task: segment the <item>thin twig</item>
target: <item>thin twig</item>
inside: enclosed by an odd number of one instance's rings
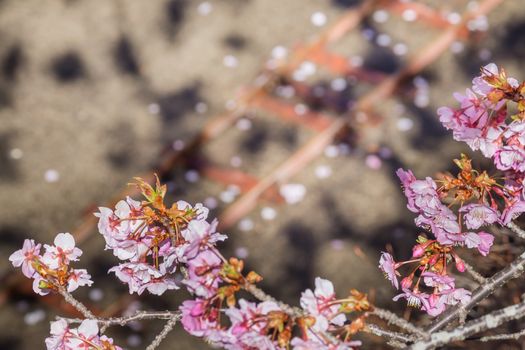
[[[370,313],[371,314],[375,315],[391,324],[395,325],[409,332],[417,335],[422,337],[426,337],[429,335],[425,331],[417,327],[411,323],[402,318],[401,318],[390,311],[375,307]]]
[[[71,305],[85,317],[85,318],[94,319],[96,318],[92,312],[83,304],[72,296],[65,288],[59,286],[58,291],[62,296],[63,296],[65,301]]]
[[[160,344],[166,337],[176,324],[180,317],[181,316],[172,316],[168,321],[162,330],[156,337],[153,341],[146,349],[147,350],[153,350],[157,348]]]
[[[462,314],[462,313],[467,312],[475,306],[481,301],[489,296],[497,289],[505,284],[512,279],[522,275],[525,270],[525,251],[513,262],[507,267],[486,280],[487,281],[474,291],[472,293],[470,301],[464,305],[458,304],[458,306],[451,308],[446,311],[434,322],[425,330],[429,333],[433,333],[443,328]]]
[[[423,340],[412,345],[409,349],[414,350],[420,350],[433,349],[439,346],[445,345],[451,342],[456,341],[463,340],[472,335],[486,330],[495,328],[506,322],[513,320],[517,320],[525,316],[525,302],[520,303],[495,311],[471,321],[462,326],[449,331],[442,331],[432,334],[429,340]]]
[[[521,229],[516,223],[511,221],[507,226],[509,228],[520,238],[523,239],[525,239],[525,230]]]
[[[480,341],[485,341],[483,342],[498,340],[502,340],[511,339],[516,340],[520,338],[521,336],[525,335],[525,329],[524,329],[519,332],[508,334],[502,334],[490,336],[486,336],[481,338]]]
[[[390,340],[394,340],[405,344],[413,341],[414,340],[412,336],[398,332],[383,329],[378,326],[374,324],[367,324],[367,325],[364,329],[365,332],[368,332],[377,336],[386,338]]]
[[[469,264],[463,260],[464,265],[466,268],[467,273],[478,283],[481,285],[485,283],[486,282],[486,278],[484,277],[479,273]]]
[[[176,311],[138,311],[133,314],[128,316],[107,318],[106,319],[98,318],[94,318],[95,321],[100,324],[105,326],[109,326],[118,325],[123,326],[127,324],[135,321],[157,319],[164,319],[168,320],[174,317],[180,317],[180,312]],[[69,323],[81,323],[85,319],[75,318],[66,318],[58,317],[65,320]]]

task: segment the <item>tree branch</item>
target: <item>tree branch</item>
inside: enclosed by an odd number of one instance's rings
[[[516,340],[520,338],[521,336],[525,335],[525,329],[522,330],[522,331],[514,333],[508,334],[502,334],[490,336],[486,336],[481,338],[480,341],[485,341],[483,342],[498,340],[502,340],[511,339]]]
[[[506,226],[509,228],[520,238],[523,239],[525,239],[525,230],[522,229],[517,225],[513,222],[512,221]]]
[[[65,288],[59,286],[58,291],[62,296],[63,296],[65,301],[71,305],[78,311],[86,318],[90,319],[94,319],[96,318],[92,312],[83,304],[72,296]]]
[[[150,312],[146,311],[140,311],[128,316],[108,318],[106,319],[98,318],[94,318],[98,323],[106,327],[116,325],[124,326],[128,323],[141,320],[160,319],[165,319],[169,320],[173,317],[180,317],[180,312],[176,311],[154,311]],[[69,323],[81,323],[84,319],[75,318],[77,319],[64,318],[60,317],[65,320]]]
[[[391,324],[395,325],[409,332],[417,335],[421,337],[427,337],[428,335],[426,332],[400,317],[389,311],[380,308],[374,307],[374,309],[369,313],[375,315]]]
[[[466,324],[451,331],[441,331],[431,335],[430,339],[418,342],[412,345],[409,349],[414,350],[423,350],[430,349],[447,344],[454,341],[463,340],[472,335],[486,330],[495,328],[508,321],[520,319],[525,316],[525,302],[521,302],[521,303],[510,306],[493,312],[466,323]]]
[[[463,262],[466,268],[467,273],[478,283],[481,285],[485,283],[486,282],[486,278],[484,277],[479,273],[469,264],[463,260]]]
[[[180,317],[181,316],[177,316],[173,315],[168,321],[162,330],[156,337],[153,341],[146,349],[147,350],[153,350],[157,348],[160,344],[166,337],[176,324]]]
[[[383,329],[378,326],[374,324],[367,324],[367,325],[364,329],[364,331],[371,333],[380,337],[384,337],[390,340],[392,340],[403,343],[404,344],[411,342],[414,340],[412,336],[398,332]],[[403,347],[405,346],[400,346]]]
[[[446,311],[425,330],[429,333],[433,333],[443,328],[458,317],[471,309],[484,299],[490,295],[498,288],[505,284],[512,279],[524,274],[525,262],[525,251],[513,262],[507,267],[486,280],[486,282],[476,289],[472,294],[471,300],[465,305],[458,304],[458,305]]]

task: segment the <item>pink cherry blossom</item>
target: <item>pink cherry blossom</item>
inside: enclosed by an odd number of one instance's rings
[[[391,281],[392,285],[397,289],[399,289],[399,283],[396,274],[395,262],[390,254],[385,252],[382,252],[382,254],[380,258],[379,267],[384,273],[387,279]]]
[[[399,294],[392,299],[396,301],[400,299],[400,298],[404,298],[408,300],[407,301],[408,305],[413,307],[420,308],[427,303],[428,303],[427,299],[430,298],[428,294],[417,291],[413,291],[408,289],[403,289],[403,293]]]
[[[254,349],[277,350],[286,350],[278,346],[276,342],[272,341],[268,336],[254,331],[250,331],[244,333],[240,335],[235,343],[224,347],[228,350],[235,350]]]
[[[477,229],[485,225],[492,224],[498,222],[500,214],[495,210],[488,206],[483,204],[474,203],[463,206],[459,211],[464,213],[465,225],[470,229]]]
[[[185,300],[179,308],[182,314],[181,322],[185,330],[192,335],[199,337],[206,336],[211,330],[219,327],[216,313],[207,313],[207,303],[205,300],[198,299],[194,300]]]
[[[410,169],[406,171],[400,168],[395,172],[400,179],[403,186],[404,192],[408,200],[407,208],[413,212],[417,213],[419,211],[414,202],[415,200],[415,196],[414,192],[410,187],[411,184],[417,180]]]
[[[495,63],[490,63],[482,68],[482,74],[479,76],[474,78],[472,82],[473,84],[473,90],[480,95],[485,96],[489,94],[494,88],[485,81],[484,77],[491,75],[495,76],[499,75],[499,70]]]
[[[453,289],[449,291],[445,291],[442,295],[446,295],[446,303],[449,305],[455,305],[459,303],[463,304],[464,305],[468,303],[470,301],[471,297],[471,292],[465,289],[461,288],[456,288],[458,289]]]
[[[66,349],[66,342],[68,337],[70,336],[68,323],[64,319],[60,319],[51,323],[51,328],[50,332],[51,336],[45,339],[45,343],[48,350],[62,350]]]
[[[71,332],[74,335],[67,339],[67,345],[73,349],[85,349],[87,350],[92,348],[92,343],[97,344],[99,339],[98,334],[99,331],[97,321],[88,319],[83,321],[77,329],[72,329]]]
[[[54,269],[58,268],[62,264],[68,265],[72,261],[77,261],[82,252],[79,248],[75,247],[75,241],[73,237],[70,233],[59,233],[55,238],[54,242],[54,246],[44,245],[46,251],[42,259],[42,260],[49,268]]]
[[[253,309],[247,313],[241,312],[242,315],[232,315],[231,312],[240,311],[236,308],[231,308],[226,311],[237,322],[228,329],[213,328],[206,332],[205,339],[214,346],[230,350],[258,349],[279,350],[285,350],[285,348],[278,346],[277,342],[272,340],[266,333],[267,329],[263,328],[267,324],[263,321],[265,313],[261,314]],[[251,316],[251,311],[257,312]],[[245,322],[249,319],[249,323]]]
[[[229,317],[231,324],[230,330],[233,335],[238,336],[249,331],[261,332],[266,326],[266,322],[257,321],[263,316],[266,315],[271,311],[279,311],[280,309],[276,303],[271,301],[262,302],[258,304],[252,302],[248,302],[241,298],[238,302],[239,307],[232,307],[226,310],[225,314]]]
[[[91,279],[91,275],[89,273],[88,274],[86,269],[74,269],[70,274],[68,278],[67,286],[67,290],[68,292],[72,292],[77,289],[81,286],[90,286],[94,283]]]
[[[410,171],[405,171],[402,169],[398,169],[397,173],[401,180],[404,188],[404,191],[409,203],[407,207],[412,211],[420,214],[415,220],[417,226],[430,229],[441,244],[453,244],[464,239],[460,234],[461,231],[455,214],[445,205],[441,202],[435,181],[428,177],[424,180],[417,180]]]
[[[136,293],[140,295],[146,290],[153,294],[159,295],[163,293],[167,290],[179,288],[175,281],[163,271],[155,269],[154,267],[146,263],[140,263],[130,262],[128,263],[120,264],[110,269],[108,272],[114,272],[117,277],[123,282],[128,284],[130,294]]]
[[[503,211],[501,219],[503,225],[508,225],[511,221],[515,219],[524,212],[525,212],[525,201],[519,200],[517,201],[511,205],[507,206],[505,210]]]
[[[441,274],[437,274],[433,272],[428,272],[428,271],[421,274],[424,280],[425,285],[435,288],[440,292],[446,290],[454,289],[455,285],[455,280],[451,277],[445,274],[445,275]]]
[[[346,316],[339,312],[339,305],[330,303],[336,300],[333,284],[328,280],[317,277],[315,280],[315,291],[308,289],[301,295],[300,303],[302,308],[310,314],[308,315],[315,317],[316,321],[313,327],[314,331],[327,331],[329,324],[332,324],[342,326],[346,320]]]
[[[182,281],[187,287],[190,292],[200,297],[209,298],[215,294],[221,280],[219,274],[221,268],[223,263],[221,259],[214,253],[210,250],[205,250],[188,262],[188,277]]]
[[[494,235],[481,231],[477,233],[471,232],[467,233],[465,243],[468,248],[477,248],[480,253],[484,256],[488,255],[489,252],[494,240]]]
[[[510,169],[521,172],[525,172],[525,151],[522,147],[512,146],[504,146],[496,152],[495,151],[494,160],[496,167],[500,170],[510,170]]]
[[[514,144],[518,146],[525,146],[525,121],[520,120],[516,120],[509,124],[507,129],[503,134],[506,139],[507,139],[507,143]]]
[[[427,298],[429,299],[423,299],[422,302],[423,302],[422,309],[427,312],[427,314],[434,317],[439,315],[440,314],[445,310],[446,306],[446,296],[436,294],[432,294]]]
[[[494,88],[486,81],[485,81],[484,77],[497,76],[501,75],[499,69],[495,63],[489,63],[481,69],[482,73],[480,76],[474,78],[472,82],[473,84],[473,90],[477,93],[482,96],[487,96]],[[519,82],[515,78],[507,77],[507,83],[511,86],[515,88],[519,87]]]
[[[215,245],[218,241],[223,241],[228,237],[217,232],[216,229],[218,224],[218,220],[213,220],[211,224],[203,220],[192,220],[188,225],[186,229],[182,231],[182,235],[187,242],[177,248],[177,254],[180,261],[185,262],[195,257],[200,252],[198,251],[207,249],[210,244]]]
[[[48,294],[53,290],[51,285],[47,280],[43,278],[38,274],[37,273],[34,277],[33,284],[32,283],[33,290],[36,294],[41,295],[43,296]]]
[[[12,263],[14,267],[21,267],[23,273],[26,277],[30,278],[34,275],[35,271],[32,265],[33,259],[39,257],[40,252],[41,244],[35,244],[35,241],[31,239],[26,239],[23,244],[23,248],[15,252],[10,255],[9,259]]]
[[[51,336],[45,339],[47,350],[72,350],[83,349],[90,350],[95,347],[101,350],[122,350],[122,348],[113,344],[113,339],[109,338],[106,336],[98,336],[99,330],[96,320],[91,320],[89,319],[82,321],[78,328],[72,328],[68,325],[67,321],[63,319],[58,319],[60,320],[51,323]]]
[[[103,236],[106,242],[106,249],[112,249],[115,256],[122,260],[129,260],[138,261],[142,254],[146,252],[148,247],[139,240],[143,239],[147,229],[143,220],[139,218],[143,215],[140,202],[134,200],[127,196],[126,200],[122,200],[117,203],[114,211],[108,208],[100,207],[99,212],[94,214],[99,218],[98,227],[99,231]],[[136,239],[131,239],[132,235]]]

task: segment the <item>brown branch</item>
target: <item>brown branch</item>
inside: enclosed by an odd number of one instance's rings
[[[94,319],[96,318],[92,312],[83,304],[79,301],[74,298],[65,288],[61,287],[59,287],[58,292],[63,296],[65,301],[71,305],[82,314],[85,318]]]
[[[486,282],[486,278],[484,277],[479,273],[469,264],[463,260],[464,265],[466,268],[467,273],[478,283],[480,284],[484,284]]]
[[[525,329],[524,329],[519,332],[508,334],[502,334],[490,336],[486,336],[481,338],[480,341],[485,341],[483,342],[498,340],[516,340],[525,335]]]
[[[520,303],[495,311],[471,321],[462,326],[450,331],[443,331],[432,334],[430,338],[431,339],[420,341],[412,345],[409,349],[416,350],[421,350],[432,349],[439,346],[445,345],[451,342],[456,341],[463,340],[472,335],[486,330],[495,328],[506,322],[513,320],[517,320],[525,316],[525,302]]]
[[[525,230],[522,229],[517,225],[513,222],[512,221],[506,226],[509,228],[520,238],[523,239],[525,239]]]
[[[389,339],[391,341],[393,340],[397,342],[392,346],[397,347],[405,347],[401,344],[398,342],[405,344],[413,341],[414,340],[412,336],[398,332],[383,329],[378,326],[374,324],[368,324],[364,329],[364,331],[375,335],[381,337]]]
[[[127,316],[107,318],[93,318],[96,322],[106,327],[115,325],[124,326],[131,322],[143,320],[160,319],[164,319],[168,320],[174,317],[180,317],[180,312],[176,311],[138,311],[131,315]],[[57,317],[65,320],[69,323],[81,323],[85,319],[74,318],[76,319]]]
[[[370,313],[370,314],[374,315],[388,322],[387,323],[395,325],[413,334],[417,335],[421,337],[426,337],[429,335],[425,331],[417,327],[408,321],[398,316],[390,311],[375,307]]]
[[[155,338],[151,344],[145,349],[148,350],[153,350],[157,348],[164,339],[165,339],[169,332],[173,330],[173,328],[176,324],[180,317],[178,316],[172,316],[166,324],[162,330]]]

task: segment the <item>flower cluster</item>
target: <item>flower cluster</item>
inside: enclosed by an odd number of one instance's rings
[[[348,297],[337,300],[332,282],[319,278],[315,280],[316,290],[305,290],[300,299],[301,309],[277,301],[255,286],[263,278],[253,271],[244,274],[244,262],[236,258],[225,259],[215,245],[227,237],[217,232],[217,221],[207,222],[208,209],[199,204],[192,206],[180,200],[168,208],[164,203],[166,188],[157,181],[155,188],[138,178],[136,183],[145,200],[139,202],[128,197],[118,202],[114,210],[101,207],[95,215],[99,218],[98,227],[106,242],[106,246],[122,263],[110,269],[122,282],[128,284],[130,293],[142,293],[146,291],[158,295],[183,285],[194,298],[183,302],[179,309],[182,326],[192,335],[203,338],[210,344],[228,349],[350,349],[361,344],[351,338],[365,327],[365,320],[371,307],[365,295],[353,289]],[[69,269],[69,262],[77,260],[82,253],[69,233],[57,234],[54,246],[45,245],[45,255],[40,255],[41,245],[27,239],[22,249],[12,254],[10,259],[16,267],[21,266],[24,274],[35,279],[35,291],[41,295],[57,289],[87,317],[76,330],[65,318],[51,323],[51,336],[45,340],[48,350],[87,349],[118,350],[111,339],[99,334],[96,318],[68,293],[82,285],[92,285],[86,270]],[[242,291],[252,294],[258,301],[249,301],[237,296]],[[346,314],[361,313],[352,320]],[[182,276],[181,282],[176,282],[178,273]]]
[[[155,189],[140,179],[137,184],[146,198],[142,203],[128,197],[116,204],[115,210],[101,207],[96,215],[99,219],[98,227],[106,242],[106,249],[113,250],[114,255],[124,262],[110,269],[121,281],[128,284],[130,293],[142,293],[146,290],[152,294],[161,295],[167,290],[178,289],[174,275],[179,264],[184,264],[191,274],[183,282],[201,293],[213,293],[218,283],[218,273],[216,268],[212,268],[205,274],[196,274],[196,269],[200,271],[207,266],[219,266],[221,262],[208,248],[227,237],[215,232],[217,221],[210,223],[206,221],[208,209],[199,204],[194,207],[183,201],[179,201],[169,208],[163,204],[166,188],[158,183]]]
[[[179,270],[183,275],[182,284],[196,298],[184,301],[180,307],[182,325],[186,331],[195,336],[204,338],[209,343],[229,349],[284,349],[291,345],[297,349],[315,348],[346,349],[358,345],[349,338],[364,327],[363,320],[348,322],[345,313],[367,310],[370,306],[365,296],[354,290],[347,299],[336,300],[332,282],[317,278],[315,291],[306,290],[301,298],[302,309],[291,310],[272,300],[253,302],[242,299],[237,300],[237,293],[243,289],[248,290],[263,278],[253,271],[243,275],[244,261],[235,258],[225,259],[215,245],[227,237],[217,232],[217,221],[207,222],[208,209],[199,204],[193,207],[185,202],[179,201],[169,208],[164,205],[165,186],[161,186],[158,180],[155,189],[138,178],[137,185],[146,199],[141,202],[128,198],[117,203],[115,210],[99,207],[99,230],[106,240],[106,249],[111,249],[116,257],[125,262],[110,269],[122,281],[128,284],[130,293],[148,291],[154,294],[161,294],[170,289],[178,289],[174,274]],[[302,336],[293,338],[294,327],[299,328]],[[335,332],[336,336],[328,335]]]
[[[484,226],[501,222],[502,218],[493,199],[499,189],[497,182],[486,173],[472,169],[471,162],[464,154],[461,159],[455,161],[461,171],[455,178],[449,174],[442,174],[439,187],[435,179],[428,177],[424,180],[417,180],[410,170],[398,169],[397,174],[401,181],[408,201],[407,208],[418,215],[415,220],[416,225],[431,232],[434,237],[430,239],[422,235],[418,237],[417,243],[413,248],[411,260],[396,262],[390,254],[382,253],[379,266],[396,289],[401,288],[402,292],[393,299],[406,298],[409,306],[422,309],[432,316],[436,316],[442,313],[448,305],[465,304],[470,300],[471,292],[462,288],[457,288],[448,268],[453,261],[459,272],[465,272],[465,264],[456,251],[458,247],[476,248],[482,256],[487,256],[494,241],[494,236],[484,231],[475,231]],[[406,265],[412,265],[410,272],[399,282],[398,278],[401,274],[399,268]],[[457,203],[459,208],[456,213],[450,208]]]
[[[122,350],[122,348],[113,344],[113,340],[105,336],[106,335],[99,336],[99,328],[96,320],[85,320],[80,324],[78,328],[71,328],[65,319],[59,319],[59,320],[51,323],[51,336],[46,338],[45,342],[48,350],[73,350],[84,349],[89,350],[93,349],[100,350]]]
[[[405,264],[416,263],[416,267],[412,269],[411,273],[402,279],[400,285],[402,293],[394,297],[394,302],[402,298],[406,299],[409,306],[420,308],[432,316],[436,316],[443,312],[447,305],[465,304],[470,300],[471,292],[462,288],[456,288],[454,279],[447,270],[446,265],[451,258],[455,259],[456,267],[461,273],[465,270],[463,261],[455,254],[450,246],[442,246],[437,242],[427,241],[424,237],[419,237],[420,242],[413,251],[418,251],[423,245],[425,252],[422,256],[417,257],[420,254],[414,253],[412,260],[396,263],[390,254],[383,252],[380,261],[380,267],[396,288],[399,288],[399,282],[397,278],[399,274],[398,269]],[[427,293],[425,289],[429,290]]]
[[[455,93],[455,98],[460,104],[459,108],[441,107],[438,111],[440,120],[445,127],[453,131],[453,135],[456,140],[465,142],[474,150],[480,150],[484,156],[492,159],[496,168],[504,173],[505,186],[500,189],[498,195],[503,202],[503,209],[500,222],[505,225],[518,215],[525,211],[525,190],[524,186],[525,166],[525,83],[520,83],[515,79],[507,76],[506,72],[492,63],[482,68],[481,75],[473,79],[472,90],[467,89],[465,95]]]
[[[403,185],[405,194],[408,200],[407,208],[419,216],[414,220],[417,226],[430,229],[439,244],[444,245],[465,245],[469,248],[477,248],[482,255],[486,256],[495,238],[490,234],[485,232],[465,232],[458,217],[442,200],[449,192],[444,190],[445,186],[439,189],[435,181],[429,177],[424,180],[417,180],[411,171],[399,169],[397,173]],[[469,205],[461,207],[459,211],[463,213],[464,222],[467,228],[472,230],[499,220],[497,212],[489,206],[482,203],[474,203]],[[458,161],[464,169],[463,164],[471,164],[469,159],[464,158]],[[418,253],[425,252],[425,246],[419,246]]]
[[[185,301],[181,306],[183,327],[192,335],[205,338],[208,342],[226,349],[288,349],[290,344],[295,350],[308,349],[349,349],[360,345],[360,341],[350,341],[350,337],[359,331],[364,327],[363,317],[349,323],[345,314],[355,311],[364,311],[370,308],[366,296],[354,290],[348,298],[337,300],[332,283],[326,279],[317,278],[315,291],[307,290],[303,293],[300,301],[302,309],[290,314],[282,309],[280,305],[273,301],[264,301],[259,303],[249,302],[243,299],[239,299],[238,306],[232,305],[224,312],[227,318],[227,326],[220,320],[220,309],[214,306],[212,301],[201,299]],[[292,338],[294,327],[299,329],[301,336]],[[343,340],[339,335],[344,335]]]
[[[207,222],[208,209],[199,204],[193,207],[181,200],[169,208],[164,205],[165,186],[161,186],[158,180],[155,189],[138,178],[137,185],[146,199],[141,202],[128,198],[117,203],[115,210],[100,207],[98,227],[106,242],[106,248],[111,250],[123,263],[110,269],[122,281],[128,284],[130,293],[148,291],[154,294],[163,294],[166,290],[179,288],[174,277],[175,271],[181,271],[183,275],[182,283],[195,299],[183,302],[180,309],[182,315],[181,322],[186,331],[195,336],[205,338],[209,343],[229,349],[275,349],[286,348],[293,344],[300,348],[314,344],[319,348],[349,348],[357,344],[348,338],[362,328],[353,323],[346,324],[345,312],[366,310],[369,306],[365,296],[355,291],[350,297],[341,301],[336,300],[332,284],[328,280],[316,279],[316,291],[307,290],[301,299],[302,310],[289,311],[273,300],[253,302],[237,298],[237,293],[242,290],[250,291],[262,278],[255,272],[243,273],[244,261],[235,258],[225,259],[215,245],[227,237],[216,231],[217,221]],[[294,327],[302,329],[302,338],[291,339]],[[345,340],[326,335],[335,330],[345,334]]]
[[[465,271],[465,264],[456,251],[456,247],[476,248],[482,256],[488,255],[495,238],[492,234],[479,229],[488,225],[497,224],[505,226],[525,210],[525,191],[523,182],[525,175],[525,84],[507,76],[504,70],[497,68],[493,63],[482,68],[481,76],[474,78],[472,90],[467,89],[465,95],[454,94],[461,107],[455,109],[442,106],[438,111],[440,120],[446,128],[452,130],[455,139],[466,142],[473,150],[480,150],[483,155],[492,159],[496,168],[503,172],[504,181],[500,183],[486,172],[473,169],[470,159],[464,155],[454,161],[460,170],[457,176],[442,173],[437,180],[428,177],[423,180],[417,180],[410,170],[398,169],[397,174],[401,181],[408,201],[407,208],[418,215],[415,221],[416,225],[431,232],[434,237],[430,239],[420,235],[410,260],[397,262],[387,252],[381,255],[379,266],[396,289],[402,288],[403,293],[393,299],[406,298],[411,306],[419,307],[434,317],[444,311],[447,306],[470,301],[470,291],[455,287],[455,281],[447,267],[453,262],[459,272]],[[399,268],[408,264],[416,265],[399,283]],[[511,102],[517,104],[516,113],[509,116]],[[451,209],[458,205],[457,213]]]
[[[75,247],[75,241],[72,235],[68,233],[59,233],[54,240],[54,245],[44,245],[45,253],[41,255],[41,244],[35,244],[35,241],[31,239],[26,239],[23,244],[23,248],[10,255],[9,259],[15,267],[21,267],[23,274],[27,277],[33,279],[33,290],[40,295],[45,295],[52,291],[56,291],[60,288],[65,288],[68,292],[72,292],[81,286],[91,286],[92,282],[91,277],[85,269],[72,269],[69,265],[71,261],[77,261],[82,252],[79,248]]]

